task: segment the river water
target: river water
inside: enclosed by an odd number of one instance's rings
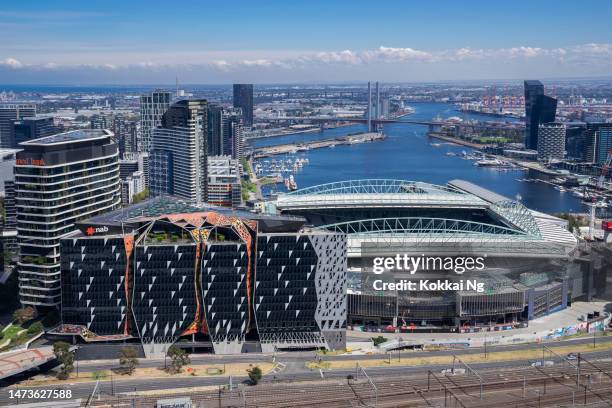
[[[376,178],[402,179],[427,182],[442,185],[453,179],[467,180],[510,198],[520,198],[527,207],[549,213],[572,211],[586,211],[581,201],[569,192],[562,193],[545,183],[519,181],[528,175],[524,171],[502,171],[474,166],[474,162],[457,156],[447,156],[447,152],[460,153],[471,149],[426,137],[427,127],[422,125],[404,124],[389,124],[384,127],[386,139],[378,142],[350,145],[339,145],[333,148],[317,149],[298,153],[297,157],[307,157],[310,163],[293,175],[299,188],[337,181]],[[477,114],[464,114],[455,110],[454,106],[441,103],[418,103],[410,105],[415,109],[414,114],[406,116],[405,120],[430,120],[438,116],[445,119],[452,116],[487,121],[516,120]],[[250,141],[251,145],[256,147],[327,138],[366,131],[365,125],[356,124],[350,126],[325,130],[319,133],[297,134]],[[284,185],[279,184],[274,188],[267,187],[263,193],[286,191]],[[296,155],[276,156],[268,159],[287,159]]]

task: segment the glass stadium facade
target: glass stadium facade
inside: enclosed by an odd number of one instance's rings
[[[531,319],[565,308],[572,299],[586,295],[593,287],[588,281],[586,266],[572,259],[578,241],[565,228],[565,221],[527,209],[519,202],[503,197],[465,181],[453,180],[445,187],[415,181],[374,179],[338,182],[307,188],[279,196],[271,207],[279,214],[304,217],[310,225],[348,236],[348,315],[349,325],[380,329],[415,331],[505,329],[523,325]],[[373,273],[374,259],[382,257],[393,257],[399,254],[416,257],[484,257],[485,269],[460,274],[433,267],[411,274],[395,269],[381,275]],[[392,282],[434,280],[458,282],[472,278],[484,284],[483,292],[464,290],[376,290],[373,283],[378,279]]]

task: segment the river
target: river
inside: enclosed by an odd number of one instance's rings
[[[310,163],[293,175],[300,188],[336,181],[375,178],[401,179],[427,182],[442,185],[453,179],[467,180],[510,198],[519,198],[529,208],[548,213],[586,211],[581,201],[569,192],[562,193],[545,183],[518,181],[526,176],[526,172],[518,171],[502,171],[474,166],[473,161],[463,159],[457,156],[447,156],[447,152],[460,153],[471,149],[426,137],[427,127],[422,125],[404,124],[389,124],[384,126],[384,132],[387,137],[384,141],[351,145],[339,145],[333,148],[324,148],[299,153],[297,157],[307,157]],[[417,103],[410,105],[416,110],[413,114],[406,116],[406,120],[430,120],[438,116],[445,118],[453,116],[486,121],[517,120],[479,114],[464,114],[456,110],[452,105],[440,103]],[[325,130],[319,133],[300,134],[253,140],[251,144],[255,146],[265,146],[334,137],[356,132],[367,131],[365,125],[356,124],[350,126]],[[275,191],[285,191],[284,185],[278,184]],[[271,159],[288,158],[285,156],[275,156]],[[274,190],[268,187],[263,192],[267,193]]]

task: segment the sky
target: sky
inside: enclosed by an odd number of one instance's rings
[[[378,80],[384,82],[421,82],[455,80],[594,77],[612,77],[612,2],[608,0],[533,0],[485,1],[405,0],[361,1],[319,0],[297,1],[117,0],[3,0],[0,4],[0,84],[90,85],[95,84],[172,84],[176,78],[183,84],[224,84],[238,82],[267,83],[321,83]]]

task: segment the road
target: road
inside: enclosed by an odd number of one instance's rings
[[[121,381],[114,377],[100,382],[99,391],[104,395],[114,395],[139,391],[158,390],[179,388],[223,385],[228,383],[228,377],[192,377],[143,379],[120,377]],[[276,353],[276,361],[286,366],[282,371],[265,376],[262,382],[285,382],[315,380],[320,380],[322,375],[326,379],[346,378],[347,375],[355,373],[355,369],[347,369],[321,372],[308,369],[305,364],[315,358],[314,352],[298,352],[294,353]],[[88,398],[96,384],[92,381],[80,383],[70,383],[60,386],[42,386],[28,387],[26,382],[11,385],[0,390],[0,406],[9,406],[16,402],[9,399],[9,389],[71,389],[74,398]],[[512,361],[475,363],[469,364],[475,369],[506,368],[527,366],[534,360],[520,359],[520,350],[542,348],[539,344],[515,345],[488,347],[488,352],[517,351],[517,359]],[[192,363],[211,364],[242,362],[254,363],[272,360],[273,356],[268,354],[245,354],[232,356],[206,355],[192,355]],[[427,366],[377,367],[367,368],[368,374],[373,377],[382,376],[427,373],[428,370],[437,371],[448,368],[448,364]],[[424,352],[402,351],[400,357],[411,357],[461,354],[474,354],[483,353],[483,349],[467,349]],[[79,369],[89,371],[116,368],[118,365],[117,361],[80,361]],[[320,356],[322,361],[350,361],[386,358],[380,355],[363,355],[329,356]],[[580,344],[592,343],[592,338],[579,338],[569,340],[545,343],[550,347],[557,345]],[[612,359],[612,350],[584,354],[587,359]],[[163,367],[163,360],[148,360],[140,359],[140,367]],[[596,339],[600,343],[612,341],[612,336]],[[245,381],[247,377],[234,377],[234,383]],[[398,352],[391,352],[392,359],[398,358]],[[560,360],[546,357],[549,360]]]

